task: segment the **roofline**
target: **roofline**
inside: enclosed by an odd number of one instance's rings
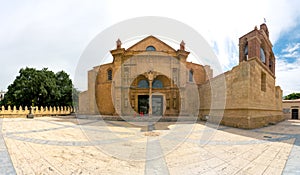
[[[176,52],[176,50],[164,42],[158,38],[152,35],[150,35],[148,36],[143,39],[139,41],[133,45],[126,49],[126,51],[131,49],[135,46],[149,38],[153,38],[156,39],[163,44],[167,46],[172,50],[175,52]]]

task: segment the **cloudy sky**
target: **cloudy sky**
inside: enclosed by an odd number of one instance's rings
[[[247,1],[235,0],[183,1],[153,0],[149,1],[133,0],[122,1],[110,0],[105,1],[49,0],[28,0],[24,1],[12,0],[8,1],[0,0],[0,59],[1,63],[0,74],[0,90],[6,90],[18,74],[19,68],[30,67],[41,68],[46,67],[55,72],[62,70],[66,71],[73,79],[77,64],[82,53],[93,38],[102,31],[112,25],[127,19],[144,16],[161,16],[175,19],[184,23],[198,31],[208,42],[214,50],[225,72],[238,64],[238,38],[263,23],[265,17],[270,33],[270,37],[277,60],[276,70],[277,84],[281,86],[285,95],[294,92],[300,92],[300,42],[300,0],[255,0]]]

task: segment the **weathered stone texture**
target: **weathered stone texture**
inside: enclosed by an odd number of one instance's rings
[[[272,45],[269,39],[269,32],[266,25],[262,24],[258,30],[257,27],[252,31],[243,36],[239,40],[239,64],[231,70],[213,78],[213,70],[207,65],[204,66],[186,61],[189,52],[185,51],[184,43],[182,42],[179,50],[175,50],[160,40],[152,36],[147,37],[126,50],[119,44],[117,48],[111,52],[114,62],[96,67],[89,72],[89,90],[80,95],[82,101],[87,100],[88,107],[81,107],[82,111],[89,111],[93,113],[99,112],[106,115],[134,115],[138,113],[139,95],[149,95],[150,93],[162,96],[163,110],[163,116],[174,115],[199,115],[200,119],[240,128],[254,128],[261,127],[281,121],[284,119],[282,112],[282,91],[280,87],[275,85],[275,58],[272,49]],[[151,87],[154,80],[159,80],[162,84],[163,88],[144,88],[138,87],[138,83],[142,80],[146,80]],[[108,70],[112,71],[111,81],[108,76]],[[146,50],[149,46],[154,47],[154,51]],[[189,80],[192,73],[193,81]],[[88,95],[88,101],[84,96]]]

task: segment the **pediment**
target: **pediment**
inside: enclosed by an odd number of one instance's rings
[[[156,51],[164,51],[171,52],[175,52],[177,51],[170,46],[164,42],[157,38],[151,35],[145,38],[133,45],[126,50],[131,51],[144,51],[150,46],[154,47]]]

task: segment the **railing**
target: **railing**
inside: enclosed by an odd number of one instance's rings
[[[29,109],[26,105],[24,109],[23,108],[21,105],[17,110],[17,108],[16,106],[10,107],[12,106],[8,106],[6,110],[4,106],[3,105],[0,109],[0,118],[5,117],[25,117],[29,114],[31,113],[32,114],[35,116],[42,116],[61,115],[68,115],[75,111],[74,110],[73,108],[68,106],[60,107],[31,107],[31,109]]]

